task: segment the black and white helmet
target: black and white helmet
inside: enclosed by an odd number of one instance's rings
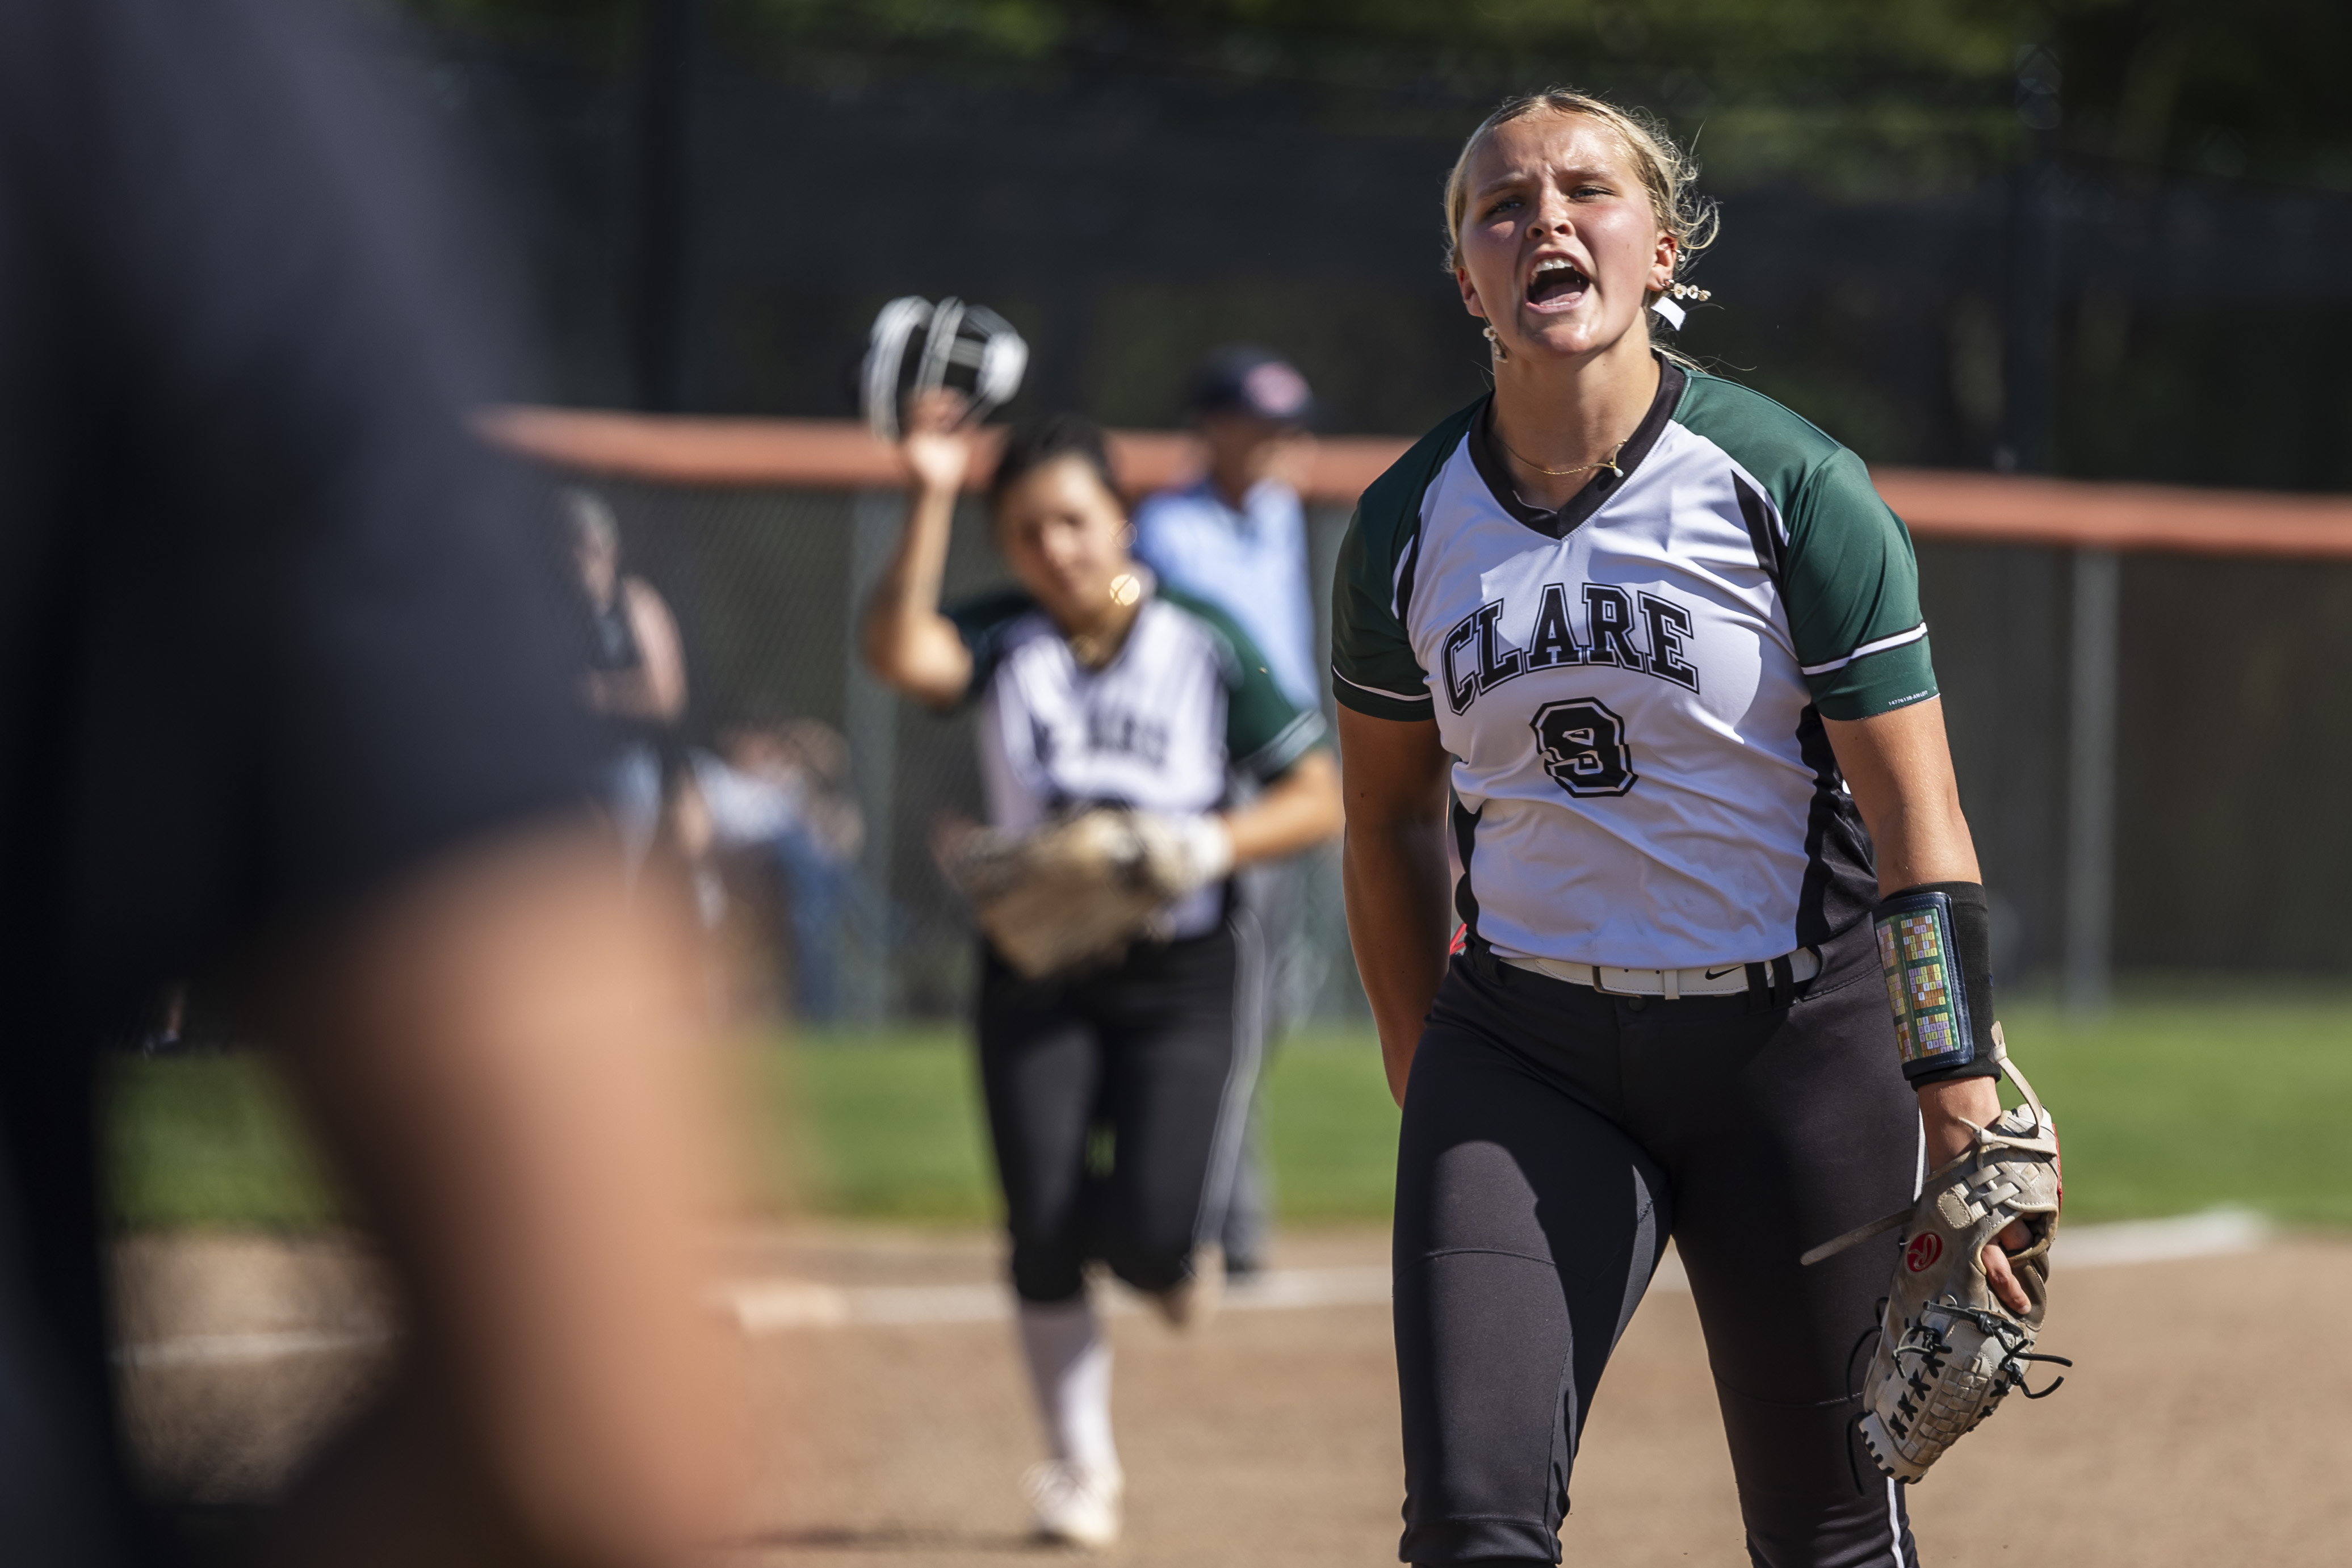
[[[908,398],[948,385],[965,393],[971,401],[970,419],[976,422],[1013,397],[1019,389],[1028,359],[1027,344],[1010,323],[991,310],[947,297],[935,304],[912,295],[889,301],[875,319],[862,370],[861,400],[867,425],[878,440],[893,444],[899,438],[902,412]]]

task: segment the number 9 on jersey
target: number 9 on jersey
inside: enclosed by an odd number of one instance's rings
[[[1580,699],[1550,702],[1538,710],[1531,721],[1547,772],[1571,796],[1622,796],[1637,783],[1620,717],[1596,700]]]

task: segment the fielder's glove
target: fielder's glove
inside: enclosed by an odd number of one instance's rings
[[[1156,921],[1171,902],[1229,874],[1233,864],[1233,844],[1222,823],[1211,816],[1172,816],[1114,808],[1092,808],[1061,817],[1025,834],[978,827],[943,840],[938,847],[940,864],[950,880],[971,900],[982,930],[1005,962],[1024,978],[1039,979],[1116,961],[1137,938],[1155,934]]]
[[[1876,1350],[1862,1391],[1861,1436],[1880,1470],[1899,1481],[1916,1482],[1949,1447],[1990,1415],[2012,1386],[2037,1399],[2054,1390],[2056,1383],[2037,1393],[2025,1384],[2025,1363],[2073,1363],[2065,1358],[2032,1353],[2046,1309],[2049,1257],[2057,1225],[2062,1190],[2055,1124],[2002,1051],[1995,1058],[2026,1100],[1976,1133],[1974,1147],[1927,1177],[1916,1205],[1813,1248],[1801,1260],[1809,1265],[1901,1224],[1905,1248],[1895,1268]],[[2027,1223],[2030,1245],[2006,1256],[2032,1306],[2022,1317],[2004,1307],[1988,1285],[1981,1260],[1982,1249],[2016,1219]]]

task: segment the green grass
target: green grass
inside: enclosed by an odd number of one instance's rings
[[[107,1136],[113,1202],[119,1223],[128,1229],[167,1229],[197,1226],[310,1230],[333,1223],[339,1206],[278,1079],[259,1057],[208,1055],[162,1058],[128,1058],[112,1064]]]
[[[799,1131],[797,1157],[779,1158],[778,1173],[814,1210],[874,1218],[992,1222],[999,1207],[971,1055],[961,1028],[948,1028],[819,1036],[766,1053],[772,1125]],[[1369,1037],[1318,1034],[1303,1035],[1276,1051],[1263,1089],[1270,1155],[1284,1216],[1303,1221],[1382,1218],[1389,1213],[1396,1117]]]
[[[1392,1209],[1398,1110],[1391,1097],[1375,1040],[1368,1031],[1304,1031],[1276,1048],[1263,1089],[1265,1143],[1282,1217],[1295,1221],[1387,1219]]]
[[[2058,1124],[2065,1157],[2068,1218],[2080,1223],[2173,1214],[2224,1204],[2253,1207],[2286,1223],[2352,1226],[2352,1009],[2341,1004],[2263,1004],[2242,999],[2119,1007],[2101,1025],[2077,1025],[2052,1008],[2008,1009],[2003,1034]]]
[[[767,1116],[779,1184],[798,1205],[819,1212],[882,1219],[973,1222],[993,1219],[996,1210],[993,1177],[972,1059],[956,1030],[941,1028],[808,1037],[761,1051]]]
[[[2186,1212],[2225,1203],[2258,1208],[2287,1223],[2352,1226],[2352,1004],[2254,1000],[2242,994],[2135,1003],[2088,1026],[2044,1007],[2009,1007],[2007,1036],[2059,1121],[2067,1152],[2069,1219],[2090,1222]],[[955,1224],[992,1221],[998,1207],[969,1050],[958,1027],[818,1035],[758,1050],[760,1101],[780,1184],[805,1209],[858,1218]],[[236,1057],[122,1062],[110,1121],[117,1208],[126,1226],[310,1226],[331,1221],[335,1207],[259,1058]],[[1265,1128],[1280,1214],[1293,1223],[1382,1220],[1389,1211],[1396,1118],[1368,1034],[1316,1030],[1291,1039],[1276,1053],[1265,1084]]]

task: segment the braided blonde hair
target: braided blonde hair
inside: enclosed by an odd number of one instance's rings
[[[1501,126],[1541,113],[1584,116],[1599,121],[1619,135],[1648,195],[1658,227],[1677,239],[1675,268],[1677,275],[1718,236],[1719,213],[1714,201],[1698,196],[1694,189],[1699,167],[1674,141],[1661,120],[1645,110],[1623,110],[1591,95],[1556,87],[1507,100],[1486,118],[1467,138],[1448,177],[1444,193],[1447,233],[1446,268],[1450,273],[1460,267],[1460,236],[1468,201],[1468,167],[1482,144]]]

